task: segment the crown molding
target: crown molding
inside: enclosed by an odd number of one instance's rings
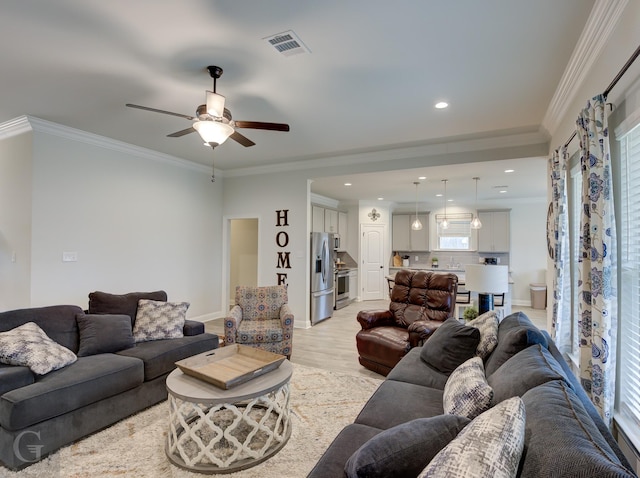
[[[596,0],[588,19],[547,110],[542,123],[543,127],[552,137],[579,89],[596,60],[605,46],[624,10],[628,4],[628,0]]]
[[[180,166],[180,167],[200,172],[211,174],[211,168],[197,163],[156,151],[80,130],[31,116],[22,116],[0,124],[0,140],[29,132],[43,133],[90,145],[143,159],[147,159]],[[215,169],[215,177],[224,177],[224,172]]]

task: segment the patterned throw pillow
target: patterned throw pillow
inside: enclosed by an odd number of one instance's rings
[[[77,357],[73,352],[49,338],[39,326],[33,322],[29,322],[0,334],[0,362],[11,365],[27,366],[36,374],[43,375],[51,371],[59,369],[76,361]]]
[[[190,304],[186,302],[168,302],[139,299],[138,308],[134,327],[133,328],[133,336],[136,342],[141,342],[164,339],[179,338],[183,337],[183,329],[186,316],[186,312]]]
[[[493,396],[493,390],[488,384],[485,376],[483,362],[480,357],[473,357],[455,369],[446,382],[443,393],[443,407],[445,413],[464,416],[470,419],[474,418],[490,408]]]
[[[466,323],[467,326],[471,326],[480,330],[480,341],[475,354],[483,359],[489,356],[498,343],[498,332],[499,320],[495,311],[489,311]]]
[[[477,417],[459,433],[457,437],[439,452],[419,476],[419,478],[446,478],[469,477],[474,476],[499,478],[516,477],[524,446],[526,413],[524,404],[519,397],[514,397],[504,401]]]

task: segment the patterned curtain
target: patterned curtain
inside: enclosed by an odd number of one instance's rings
[[[549,253],[553,261],[554,268],[553,283],[552,328],[552,336],[562,353],[571,353],[571,296],[569,242],[567,207],[567,192],[566,188],[568,155],[566,146],[555,151],[549,161],[549,168],[551,175],[552,198],[548,213],[547,232]]]
[[[581,251],[578,267],[580,354],[580,381],[606,423],[611,426],[615,393],[615,365],[617,322],[616,260],[616,238],[610,154],[605,98],[600,94],[589,101],[577,120],[577,132],[580,142],[582,185],[582,205],[580,237]]]

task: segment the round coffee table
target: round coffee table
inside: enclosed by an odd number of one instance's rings
[[[169,430],[165,450],[169,460],[178,466],[193,471],[205,473],[229,473],[255,466],[278,452],[287,442],[291,434],[289,384],[293,369],[290,361],[286,360],[276,369],[228,390],[224,390],[197,378],[185,374],[177,368],[167,377],[166,384],[169,397]]]

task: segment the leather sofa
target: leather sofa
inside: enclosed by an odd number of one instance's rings
[[[489,407],[483,413],[471,418],[460,413],[445,413],[447,389],[456,372],[444,373],[440,370],[443,363],[452,361],[469,338],[468,328],[452,318],[431,337],[425,346],[413,348],[395,367],[370,398],[353,422],[340,432],[310,472],[307,478],[370,477],[417,477],[428,466],[437,468],[426,476],[466,476],[463,471],[472,467],[472,476],[498,476],[492,467],[503,465],[508,453],[492,453],[489,428],[457,449],[453,441],[466,440],[472,432],[464,433],[477,421],[509,401],[521,399],[526,418],[518,433],[522,444],[521,453],[512,459],[515,476],[533,478],[558,476],[567,477],[629,478],[636,476],[617,443],[549,335],[536,328],[525,315],[519,312],[510,315],[498,324],[496,346],[484,359],[472,357],[483,364],[486,386],[491,387]],[[461,396],[473,403],[480,395],[475,387]],[[505,430],[515,433],[513,423],[506,422]],[[506,439],[503,450],[508,450],[510,445]],[[448,472],[447,467],[455,468],[455,473]],[[456,357],[458,363],[466,357]],[[446,330],[456,331],[447,336]]]
[[[218,336],[204,332],[204,323],[185,320],[182,337],[141,342],[114,353],[101,353],[79,356],[73,363],[42,375],[35,374],[28,366],[0,364],[0,463],[11,469],[20,469],[41,459],[57,449],[166,399],[166,377],[176,367],[174,362],[218,347]],[[21,309],[0,313],[0,332],[9,331],[29,322],[37,324],[50,339],[76,354],[83,345],[78,323],[79,317],[87,316],[82,308],[72,305],[57,305],[48,307]],[[109,323],[109,318],[121,318],[120,322],[134,321],[138,297],[145,297],[145,293],[116,296],[104,294],[93,298],[93,311],[99,311],[103,314],[108,310],[130,311],[133,315],[98,315]],[[110,339],[103,334],[96,338],[103,342]],[[159,297],[166,299],[164,292]]]
[[[367,310],[359,312],[357,319],[362,329],[355,335],[360,364],[369,369],[386,376],[410,349],[423,344],[442,323],[446,319],[454,315],[458,281],[456,274],[419,271],[402,270],[396,273],[394,286],[391,292],[389,310]]]

